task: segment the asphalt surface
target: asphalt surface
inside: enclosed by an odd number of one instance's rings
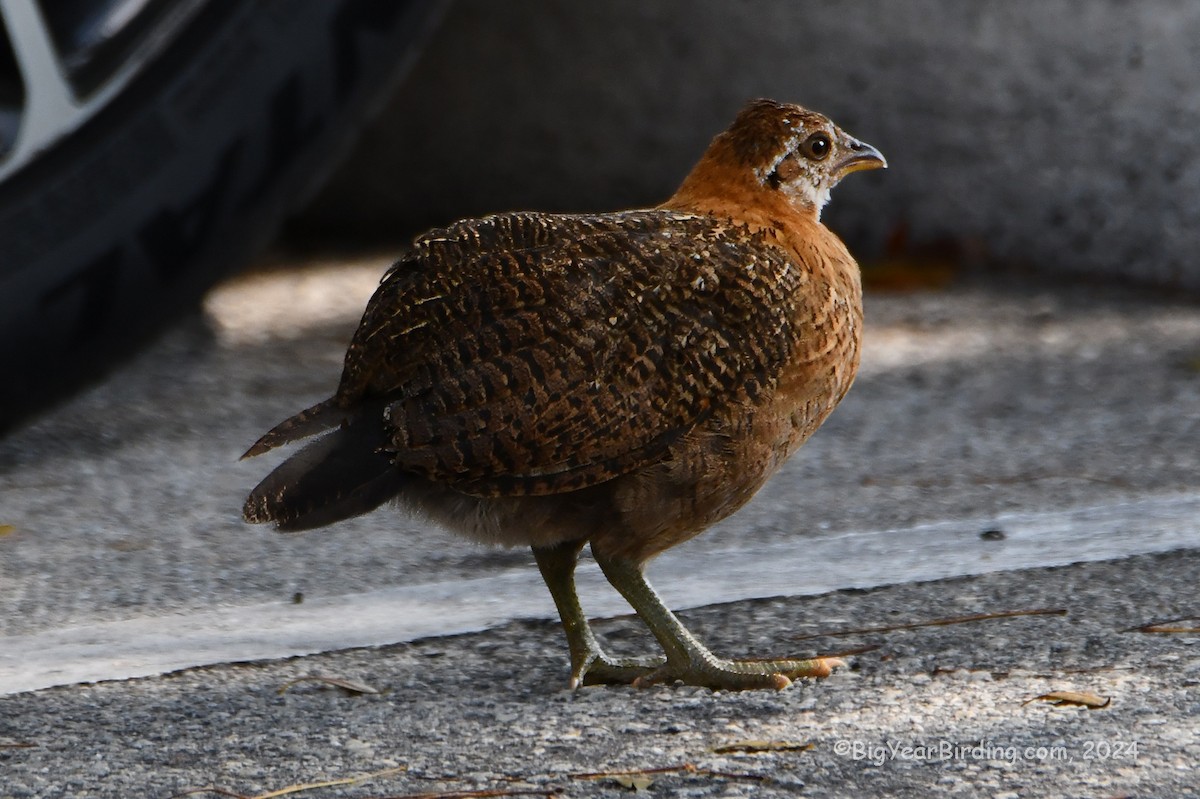
[[[606,797],[624,794],[620,778],[651,778],[648,796],[977,797],[1188,797],[1200,786],[1200,643],[1194,588],[1200,553],[1191,551],[1050,569],[1021,571],[810,597],[732,603],[689,612],[683,618],[718,651],[756,655],[830,653],[875,646],[824,681],[800,683],[783,692],[728,693],[681,687],[565,689],[565,651],[554,621],[514,622],[483,633],[284,660],[192,669],[165,677],[28,692],[0,699],[0,742],[23,747],[0,750],[3,797],[165,797],[207,787],[206,796],[267,796],[290,787],[378,776],[292,795],[323,797],[467,796],[463,791],[532,791],[535,796]],[[981,614],[1062,609],[1066,615],[1034,615],[839,636],[819,634]],[[645,652],[649,644],[634,618],[598,624],[600,633],[621,651]],[[1190,633],[1129,632],[1129,628],[1190,614]],[[1062,691],[1092,695],[1102,708],[1055,704],[1038,698]],[[325,682],[294,680],[315,676],[348,680],[377,694],[354,694]]]
[[[322,532],[286,537],[239,522],[244,492],[277,461],[236,459],[261,431],[333,390],[346,340],[387,259],[273,265],[217,289],[205,309],[108,380],[0,441],[0,797],[166,796],[208,785],[246,796],[396,769],[368,781],[311,789],[311,796],[390,796],[452,790],[535,791],[599,797],[623,791],[613,770],[660,769],[648,790],[662,796],[814,795],[1196,796],[1200,544],[1200,304],[1115,288],[1039,284],[1013,277],[896,294],[868,290],[866,353],[859,382],[823,429],[744,512],[656,562],[650,576],[716,651],[731,654],[825,653],[878,645],[829,679],[776,694],[726,694],[683,688],[565,690],[565,649],[528,553],[488,551],[384,511]],[[1033,609],[1065,609],[1068,614],[1023,616],[908,630],[795,640],[796,635]],[[633,652],[650,646],[632,618],[601,623],[602,633]],[[1028,700],[1061,689],[1111,698],[1100,710]],[[381,692],[354,696],[320,682],[286,683],[312,672],[359,681]],[[714,748],[749,740],[801,743],[799,748],[717,754]],[[308,619],[297,641],[271,634],[291,624],[282,607]],[[598,616],[621,614],[621,605],[587,594],[584,604]],[[1122,632],[1151,622],[1187,617],[1163,633]],[[137,661],[131,652],[146,647],[188,658]],[[81,671],[54,671],[70,640]],[[288,655],[397,641],[406,643],[285,659]],[[273,650],[238,649],[229,642],[277,639]],[[201,665],[164,676],[81,684]],[[370,635],[355,630],[370,615]]]

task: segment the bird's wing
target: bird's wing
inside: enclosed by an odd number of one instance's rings
[[[373,297],[348,352],[338,401],[344,408],[366,398],[385,400],[388,447],[398,467],[482,496],[562,493],[598,483],[648,463],[722,403],[768,390],[792,348],[792,300],[805,274],[781,252],[742,228],[729,229],[708,218],[651,211],[590,217],[512,214],[465,222],[421,238],[411,254],[392,268]]]

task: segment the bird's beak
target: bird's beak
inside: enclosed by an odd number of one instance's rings
[[[881,168],[887,168],[887,162],[883,155],[874,147],[851,137],[845,136],[842,142],[842,149],[848,154],[836,163],[833,170],[839,179],[852,172],[863,170]]]

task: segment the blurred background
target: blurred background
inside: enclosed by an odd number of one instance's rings
[[[8,47],[0,47],[0,506],[0,653],[34,667],[58,632],[87,629],[90,643],[120,654],[144,621],[232,610],[191,663],[311,651],[311,642],[265,651],[251,646],[267,627],[253,608],[348,601],[324,647],[387,641],[396,618],[365,637],[337,638],[340,627],[388,588],[481,579],[509,567],[522,573],[511,613],[553,614],[526,552],[494,552],[458,542],[420,522],[382,513],[312,534],[284,537],[240,522],[242,499],[278,459],[236,460],[263,430],[333,392],[346,344],[380,275],[415,233],[467,216],[507,210],[592,211],[651,205],[665,199],[747,99],[763,96],[813,107],[887,155],[889,170],[855,175],[837,188],[823,218],[861,259],[867,287],[867,334],[861,378],[825,427],[743,513],[662,560],[764,563],[761,552],[791,540],[890,540],[892,549],[832,549],[855,573],[809,584],[804,568],[732,592],[785,593],[1103,557],[1199,544],[1200,386],[1200,5],[1188,0],[1011,0],[1007,2],[751,0],[745,2],[284,0],[239,5],[187,0],[0,0]],[[903,549],[934,571],[892,569]],[[53,683],[53,663],[24,685]]]
[[[1200,288],[1197,246],[1200,242],[1200,7],[1185,0],[1071,0],[953,3],[938,0],[821,2],[591,2],[520,0],[502,4],[463,1],[451,7],[411,72],[337,171],[285,232],[289,241],[317,234],[332,242],[404,241],[411,233],[467,215],[518,208],[600,210],[653,204],[668,196],[710,140],[750,97],[770,97],[818,109],[889,156],[889,172],[859,176],[841,187],[826,219],[862,253],[881,254],[889,237],[904,226],[911,246],[967,242],[977,256],[1080,277],[1122,277],[1163,286]]]

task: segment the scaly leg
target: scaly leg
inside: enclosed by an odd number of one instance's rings
[[[557,607],[568,642],[572,668],[570,686],[573,690],[583,684],[608,683],[630,683],[664,665],[662,657],[632,658],[611,658],[602,651],[581,608],[575,586],[574,573],[583,542],[566,542],[555,546],[545,548],[533,547],[533,552],[540,571]]]
[[[679,680],[687,684],[734,690],[765,688],[782,689],[790,685],[794,677],[827,677],[834,666],[845,665],[842,661],[832,658],[803,660],[726,660],[717,658],[694,637],[665,605],[647,581],[643,573],[641,564],[627,559],[607,556],[593,548],[593,553],[608,580],[632,606],[660,643],[666,654],[666,664],[637,678],[634,685],[648,685]]]

